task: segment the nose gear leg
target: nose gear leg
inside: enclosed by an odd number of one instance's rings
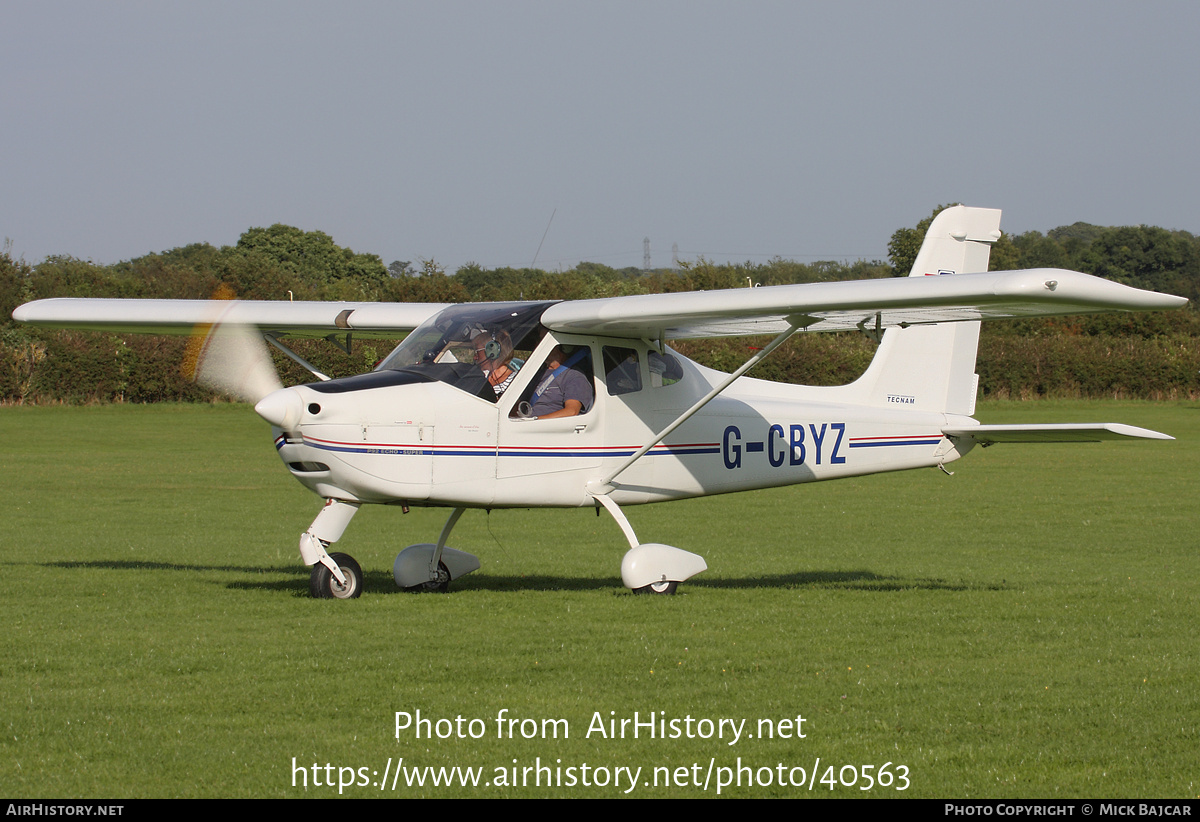
[[[302,559],[307,566],[319,564],[325,567],[341,585],[346,585],[346,578],[338,564],[327,552],[328,546],[340,538],[359,507],[359,503],[352,503],[330,498],[308,529],[300,538],[299,546]]]

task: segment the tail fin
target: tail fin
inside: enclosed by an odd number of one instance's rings
[[[870,405],[893,407],[897,405],[911,409],[970,415],[974,413],[978,379],[974,372],[979,336],[979,322],[959,322],[887,329],[874,358],[865,373],[851,386],[859,392],[860,401]],[[958,205],[944,210],[935,217],[928,229],[909,277],[944,276],[987,271],[991,244],[999,238],[1000,211]]]

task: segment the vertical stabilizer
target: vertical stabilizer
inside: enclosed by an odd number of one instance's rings
[[[859,401],[872,405],[971,415],[974,411],[978,379],[974,371],[979,337],[979,322],[958,322],[887,329],[869,369],[851,386],[860,392]],[[999,239],[1000,210],[957,206],[942,210],[930,225],[909,276],[949,276],[987,271],[991,244]]]

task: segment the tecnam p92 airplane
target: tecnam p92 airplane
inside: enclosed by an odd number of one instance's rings
[[[330,551],[362,504],[441,506],[453,510],[436,542],[406,547],[393,564],[398,587],[443,591],[450,581],[481,567],[476,556],[446,546],[451,530],[466,508],[603,507],[615,519],[631,546],[620,565],[623,584],[638,592],[673,593],[680,582],[707,568],[702,557],[662,543],[640,543],[622,508],[630,505],[947,464],[980,443],[1089,441],[1125,437],[1171,439],[1164,434],[1117,424],[982,425],[973,418],[978,379],[974,370],[981,319],[1178,308],[1185,298],[1140,290],[1072,271],[1052,269],[987,272],[990,244],[999,238],[1000,211],[956,206],[933,219],[909,277],[557,302],[434,304],[52,299],[21,305],[13,316],[38,326],[177,334],[208,330],[198,378],[248,402],[271,424],[278,454],[291,475],[327,502],[299,541],[314,597],[353,598],[362,592],[362,571],[353,557]],[[847,386],[819,387],[775,383],[740,376],[793,334],[857,329],[880,338],[879,348],[865,373]],[[412,332],[374,371],[330,380],[278,342],[283,336],[387,336]],[[708,369],[666,348],[664,340],[773,333],[774,339],[730,375]],[[264,338],[313,371],[316,382],[283,388],[270,361]],[[552,413],[531,413],[553,386],[571,380],[582,392]]]

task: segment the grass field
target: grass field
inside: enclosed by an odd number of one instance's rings
[[[629,509],[638,536],[699,552],[711,567],[672,597],[631,597],[618,580],[624,541],[612,519],[583,511],[467,512],[450,542],[481,557],[483,568],[442,596],[397,594],[391,580],[391,560],[404,545],[435,539],[446,512],[366,508],[337,546],[362,562],[368,590],[358,601],[313,601],[295,544],[321,504],[283,472],[263,423],[243,406],[0,408],[5,519],[0,598],[0,795],[12,797],[328,797],[347,781],[346,796],[622,796],[630,777],[617,768],[642,768],[631,797],[717,796],[717,778],[742,778],[721,796],[1197,797],[1200,793],[1200,669],[1198,660],[1200,407],[1193,403],[984,404],[977,415],[984,422],[1120,421],[1166,431],[1178,441],[976,448],[947,478],[936,469]],[[479,787],[391,786],[398,757],[406,767],[482,768]],[[634,718],[680,719],[681,738],[606,738],[588,731],[593,719]],[[478,721],[458,738],[417,738],[410,727],[396,736],[395,712]],[[697,736],[721,718],[747,721],[737,742]],[[503,709],[534,737],[499,738],[496,717]],[[542,786],[520,786],[523,768],[540,765]],[[885,766],[892,785],[859,790]],[[801,715],[805,739],[786,723]]]

